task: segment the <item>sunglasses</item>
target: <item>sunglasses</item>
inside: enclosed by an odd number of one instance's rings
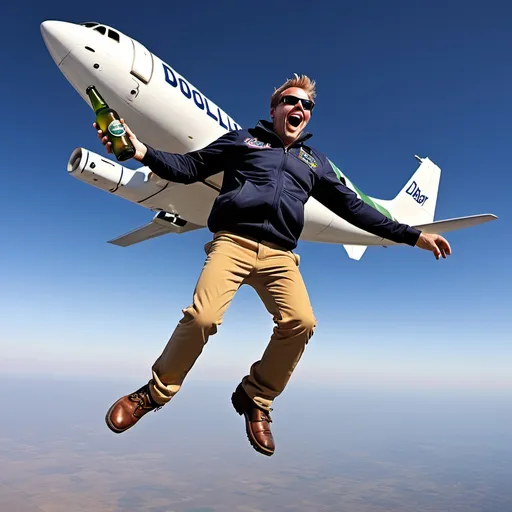
[[[307,110],[311,111],[314,109],[315,103],[311,100],[295,97],[297,96],[290,95],[286,95],[282,97],[281,97],[278,103],[283,103],[289,105],[295,105],[300,101],[304,109]]]

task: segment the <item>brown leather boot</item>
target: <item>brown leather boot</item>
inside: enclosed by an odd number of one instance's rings
[[[241,415],[243,414],[245,418],[247,437],[253,448],[260,453],[270,456],[275,452],[275,443],[270,428],[271,418],[269,412],[258,407],[250,398],[246,393],[240,383],[232,395],[231,401],[236,411]]]
[[[148,383],[133,393],[125,396],[116,401],[110,408],[107,413],[105,418],[107,426],[115,433],[122,433],[134,425],[147,413],[153,410],[159,410],[162,406],[153,401],[149,392]]]

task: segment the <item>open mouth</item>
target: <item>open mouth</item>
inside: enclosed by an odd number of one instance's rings
[[[296,114],[292,114],[288,116],[288,122],[294,127],[298,127],[300,124],[302,120],[300,116]]]

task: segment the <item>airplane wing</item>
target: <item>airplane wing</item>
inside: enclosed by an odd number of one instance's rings
[[[150,239],[170,233],[180,234],[185,232],[204,228],[204,226],[191,223],[182,219],[176,215],[161,211],[154,216],[150,223],[138,228],[107,242],[115,245],[125,247]]]

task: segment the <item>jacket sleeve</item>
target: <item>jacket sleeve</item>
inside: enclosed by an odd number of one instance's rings
[[[390,219],[363,201],[350,189],[339,180],[328,161],[325,165],[325,171],[313,188],[312,196],[337,215],[359,228],[378,236],[396,242],[415,246],[421,232],[414,228]]]
[[[141,163],[149,168],[158,176],[163,179],[173,182],[185,184],[189,184],[203,180],[212,175],[223,171],[226,164],[230,159],[226,156],[225,151],[233,147],[238,136],[238,131],[232,131],[223,135],[202,149],[183,154],[171,153],[157,150],[146,144],[147,152]]]

